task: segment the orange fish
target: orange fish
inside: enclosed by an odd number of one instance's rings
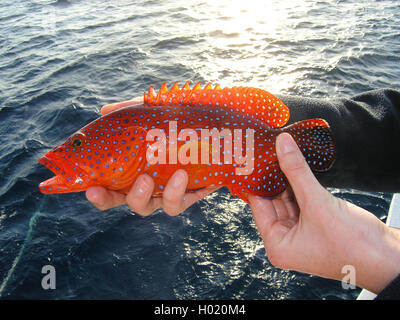
[[[124,193],[128,192],[138,175],[146,173],[154,179],[155,187],[153,196],[160,197],[168,180],[177,169],[182,168],[188,173],[189,179],[187,190],[189,192],[208,187],[227,186],[233,194],[248,202],[248,193],[270,198],[275,197],[285,190],[288,184],[286,179],[279,167],[275,150],[275,138],[282,132],[289,132],[298,144],[311,168],[315,171],[322,172],[329,170],[335,160],[335,147],[328,123],[322,119],[311,119],[298,122],[283,128],[289,118],[289,110],[280,99],[264,90],[248,87],[221,88],[218,84],[214,88],[209,84],[202,88],[198,83],[192,89],[187,82],[181,89],[176,82],[169,91],[164,83],[157,94],[152,86],[144,97],[144,105],[136,106],[129,106],[129,101],[120,103],[121,108],[95,120],[72,135],[62,144],[56,147],[39,159],[39,163],[51,170],[55,176],[39,184],[40,191],[44,194],[78,192],[83,191],[92,186],[101,186]]]

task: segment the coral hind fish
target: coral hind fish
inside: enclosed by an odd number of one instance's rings
[[[186,170],[189,176],[187,191],[224,186],[228,187],[232,193],[247,202],[249,193],[271,198],[277,196],[286,189],[288,183],[278,164],[275,149],[275,138],[282,132],[289,132],[298,144],[313,171],[322,172],[329,170],[335,159],[335,147],[328,123],[322,119],[309,119],[284,127],[289,119],[290,113],[288,107],[279,99],[265,90],[248,87],[221,88],[218,84],[214,88],[209,84],[202,88],[198,83],[192,89],[187,82],[181,89],[176,82],[169,91],[164,83],[158,92],[152,87],[144,95],[144,105],[130,106],[126,101],[116,105],[122,108],[96,119],[75,133],[62,144],[50,151],[38,161],[55,173],[55,176],[41,183],[38,187],[43,194],[63,193],[84,191],[91,186],[100,186],[126,193],[140,174],[146,173],[154,178],[155,186],[153,196],[161,196],[168,179],[179,168]]]

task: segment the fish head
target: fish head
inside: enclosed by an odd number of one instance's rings
[[[75,133],[63,143],[46,153],[46,154],[37,161],[52,171],[55,176],[39,184],[39,190],[44,194],[78,192],[83,191],[92,186],[102,186],[114,190],[124,189],[129,186],[138,174],[138,168],[143,164],[145,156],[141,156],[145,150],[143,146],[146,132],[143,128],[132,126],[128,127],[118,126],[106,127],[103,123],[113,123],[105,117],[101,117]]]
[[[37,161],[52,171],[56,175],[53,177],[39,184],[39,189],[44,193],[51,193],[74,192],[82,191],[88,188],[90,181],[89,173],[76,160],[82,156],[79,151],[86,142],[86,135],[79,131],[70,137],[62,144],[54,148]]]
[[[54,193],[77,192],[86,190],[93,182],[87,169],[82,160],[85,156],[82,152],[83,146],[87,144],[87,137],[84,132],[78,131],[66,140],[65,142],[51,150],[37,161],[52,171],[55,175],[55,176],[39,184],[39,188],[42,193]]]

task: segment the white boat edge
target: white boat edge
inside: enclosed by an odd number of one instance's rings
[[[400,228],[400,193],[397,193],[393,195],[393,197],[391,203],[386,221],[386,224],[391,227],[398,228]],[[363,289],[357,298],[357,300],[373,300],[377,295],[365,289]]]

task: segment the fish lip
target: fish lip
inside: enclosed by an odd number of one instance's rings
[[[59,157],[52,151],[50,151],[38,160],[39,163],[47,168],[52,171],[55,175],[59,175],[64,176],[65,174],[65,169],[70,166],[65,164],[70,163],[65,159]]]
[[[86,178],[88,177],[87,173],[78,167],[76,167],[69,161],[63,157],[58,156],[55,151],[49,151],[49,152],[39,159],[38,158],[38,163],[44,166],[54,173],[56,175],[51,178],[40,183],[39,188],[42,193],[48,193],[71,192],[76,189],[84,189],[85,183]],[[76,186],[79,185],[79,188]]]

